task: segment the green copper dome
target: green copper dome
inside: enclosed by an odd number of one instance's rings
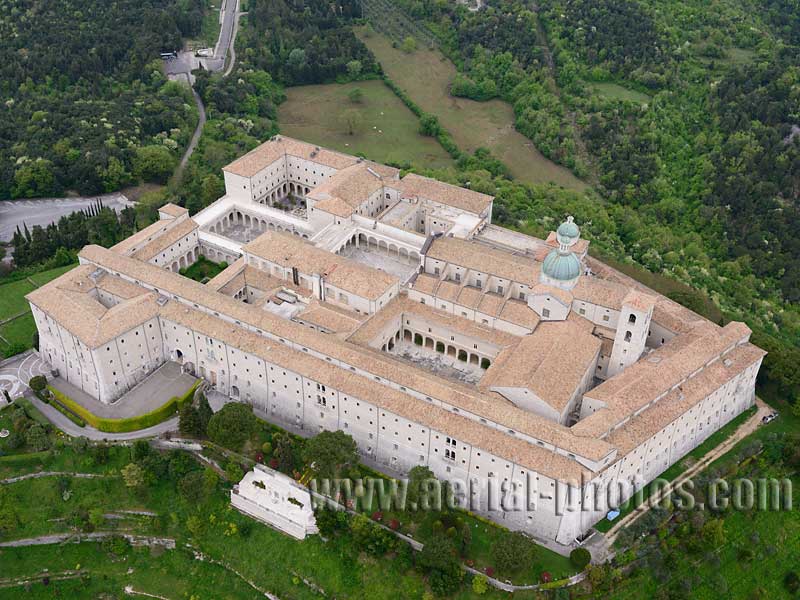
[[[580,260],[571,252],[562,253],[554,249],[546,257],[542,266],[543,274],[553,280],[560,281],[568,281],[576,279],[580,276],[581,270]]]
[[[566,245],[572,245],[580,236],[580,231],[576,224],[575,224],[572,216],[568,216],[566,221],[559,226],[556,233],[557,233],[558,242]]]

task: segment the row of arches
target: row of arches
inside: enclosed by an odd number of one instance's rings
[[[418,264],[420,259],[419,253],[413,249],[409,249],[403,245],[386,240],[360,232],[348,238],[342,246],[335,252],[340,255],[344,251],[351,248],[363,248],[369,251],[380,252],[404,262],[411,264]]]
[[[488,369],[491,365],[491,359],[476,352],[467,350],[434,338],[430,336],[415,332],[409,329],[404,328],[399,330],[383,344],[381,350],[385,352],[393,352],[397,343],[401,338],[405,342],[412,343],[416,345],[456,359],[462,362],[477,366],[484,370]]]
[[[200,255],[200,250],[196,247],[185,254],[174,260],[170,266],[170,269],[174,272],[178,272],[182,269],[189,267],[196,262]]]
[[[262,233],[268,230],[275,231],[280,231],[299,236],[305,239],[309,238],[308,234],[299,230],[291,225],[277,221],[272,221],[265,218],[252,216],[237,210],[227,214],[213,224],[209,226],[208,231],[224,236],[226,231],[230,228],[239,225],[250,229],[256,233]]]
[[[284,182],[275,188],[270,192],[256,199],[257,203],[263,204],[271,206],[283,200],[289,195],[304,196],[308,194],[311,189],[310,187],[293,182]]]

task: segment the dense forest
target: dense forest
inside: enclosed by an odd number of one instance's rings
[[[164,181],[171,172],[182,148],[190,137],[198,116],[188,89],[165,80],[158,58],[160,51],[180,48],[182,38],[199,32],[205,0],[121,0],[112,3],[95,0],[0,0],[0,133],[0,199],[53,195],[73,190],[86,194],[114,190],[138,181]]]
[[[745,320],[756,328],[756,341],[771,351],[764,368],[784,374],[784,392],[800,396],[800,378],[792,376],[800,334],[800,286],[798,204],[800,185],[800,71],[797,66],[799,12],[796,2],[769,0],[754,7],[738,0],[722,0],[713,6],[692,0],[544,0],[534,5],[514,0],[491,0],[479,12],[460,5],[430,0],[398,0],[404,11],[436,33],[442,49],[460,70],[450,93],[484,101],[497,96],[514,105],[517,129],[530,138],[543,153],[591,182],[612,219],[594,241],[595,247],[613,256],[624,256],[654,272],[668,275],[708,294],[732,318]],[[501,195],[495,204],[506,223],[517,224],[542,217],[531,213],[524,202]],[[574,209],[577,215],[596,217],[591,193]]]
[[[283,85],[321,83],[375,77],[379,68],[372,54],[354,34],[351,25],[360,14],[358,3],[352,0],[334,6],[319,0],[304,2],[304,11],[298,11],[295,3],[288,0],[250,0],[247,19],[243,21],[237,39],[237,64],[233,73],[228,78],[200,71],[196,73],[195,88],[201,96],[206,107],[208,119],[198,148],[190,160],[180,186],[163,193],[145,196],[144,203],[156,205],[169,199],[187,207],[194,212],[216,200],[224,191],[221,169],[225,165],[278,132],[277,107],[284,100]]]
[[[358,73],[376,73],[378,69],[375,59],[363,43],[354,36],[350,25],[353,19],[360,16],[360,3],[356,0],[347,0],[334,4],[320,0],[305,0],[300,11],[297,3],[284,0],[251,0],[248,11],[248,33],[256,38],[245,38],[243,42],[247,47],[247,59],[253,67],[267,71],[278,81],[287,85],[296,85],[325,82],[351,77],[353,67],[347,66],[354,61],[359,61]]]

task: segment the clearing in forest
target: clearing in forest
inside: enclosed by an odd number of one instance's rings
[[[278,108],[278,120],[283,134],[351,154],[361,154],[374,161],[384,163],[411,163],[419,167],[442,168],[452,166],[453,161],[437,140],[419,134],[419,120],[382,81],[372,80],[340,84],[329,84],[292,87],[286,89],[287,100]],[[350,97],[355,89],[361,90],[360,98]]]
[[[572,189],[583,190],[588,186],[566,168],[558,165],[542,155],[528,138],[514,129],[515,118],[512,106],[501,100],[481,102],[449,95],[449,87],[456,74],[456,67],[437,50],[419,48],[410,54],[393,47],[391,40],[384,35],[376,32],[366,33],[365,28],[357,28],[356,33],[378,59],[385,72],[398,85],[426,112],[436,115],[443,126],[462,150],[471,152],[480,147],[486,147],[505,164],[516,179],[531,183],[553,183]]]

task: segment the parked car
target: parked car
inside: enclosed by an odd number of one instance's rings
[[[772,412],[762,418],[762,423],[765,424],[769,423],[775,419],[776,417],[777,419],[778,413],[776,412]]]

